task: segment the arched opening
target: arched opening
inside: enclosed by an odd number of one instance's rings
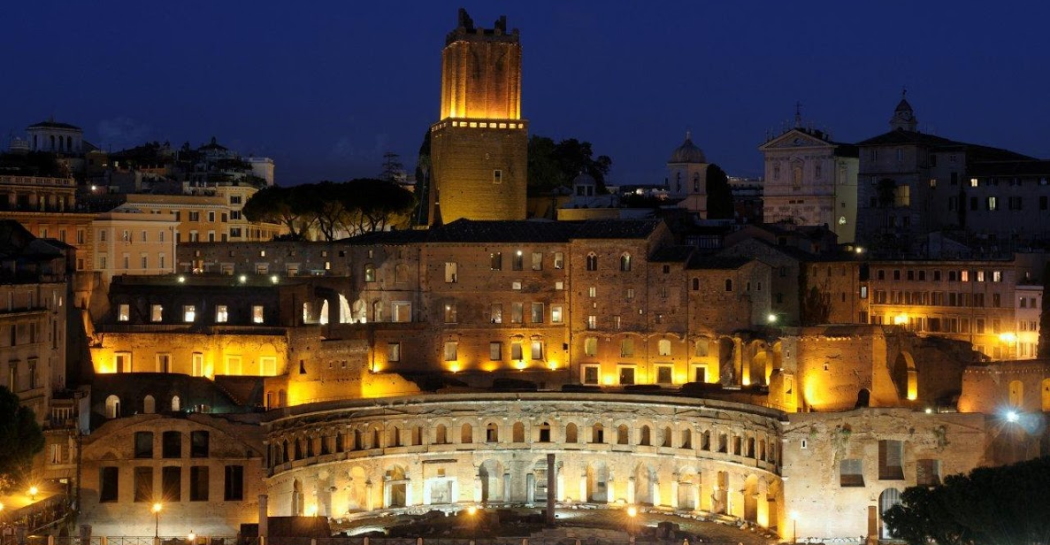
[[[156,405],[155,398],[151,395],[146,395],[143,400],[143,414],[154,414],[156,411]]]
[[[121,416],[120,403],[120,398],[114,395],[111,395],[106,398],[106,417],[110,419],[114,419]]]
[[[494,460],[487,460],[479,466],[480,494],[480,500],[482,503],[503,501],[507,501],[502,488],[504,471],[500,463]]]
[[[663,429],[662,438],[662,447],[667,448],[672,448],[673,438],[672,428],[668,426]]]
[[[567,423],[565,430],[565,443],[574,444],[578,442],[578,429],[575,423]]]
[[[398,447],[402,446],[401,441],[401,430],[396,426],[392,426],[388,431],[387,447]]]
[[[718,514],[726,514],[728,506],[729,478],[728,472],[720,471],[717,474],[716,481],[712,496],[712,506],[711,511]]]
[[[604,462],[592,462],[587,466],[586,475],[586,501],[594,503],[607,503],[609,499],[607,484],[608,484],[608,469]]]
[[[340,453],[344,452],[345,448],[345,436],[341,431],[336,433],[335,440],[335,452]]]
[[[654,495],[654,489],[656,480],[655,471],[650,467],[644,464],[638,464],[635,468],[633,473],[634,487],[634,494],[633,503],[644,505],[654,505],[656,502]],[[631,498],[627,498],[627,502],[631,502]]]
[[[180,396],[174,395],[171,399],[170,407],[172,412],[177,412],[181,411],[181,401]]]
[[[754,475],[750,475],[745,480],[743,491],[743,511],[744,520],[754,523],[758,521],[758,499],[759,495],[758,486],[758,478]]]
[[[631,254],[624,252],[620,257],[620,270],[623,272],[629,272],[631,269]]]
[[[461,435],[460,442],[464,444],[468,444],[473,443],[473,437],[472,426],[468,423],[464,423],[461,428]]]
[[[406,507],[408,504],[408,482],[405,469],[396,465],[386,471],[384,477],[384,502],[385,506],[393,508],[400,507]]]
[[[520,422],[515,422],[512,429],[512,441],[515,443],[523,443],[525,440],[524,425]]]
[[[906,352],[900,352],[897,356],[894,363],[892,375],[892,379],[896,388],[899,398],[903,400],[915,401],[918,397],[917,371],[915,365],[914,360],[910,354]]]
[[[701,442],[700,449],[706,451],[711,451],[711,434],[710,430],[704,430],[701,435]]]
[[[650,446],[651,442],[651,436],[650,427],[647,425],[643,425],[640,431],[639,440],[639,445],[646,446]]]
[[[529,488],[529,495],[526,499],[528,503],[537,502],[545,502],[548,494],[547,482],[548,476],[548,466],[546,458],[541,458],[535,462],[531,474],[527,476],[527,479],[531,479],[532,483],[526,483]]]
[[[498,424],[491,422],[486,425],[485,438],[486,443],[498,443],[499,439]]]
[[[691,511],[695,511],[699,509],[700,474],[694,469],[690,468],[686,468],[679,472],[677,505],[679,510]]]
[[[895,488],[888,488],[881,493],[879,497],[879,517],[880,539],[890,539],[891,537],[889,529],[885,523],[883,516],[892,507],[901,503],[901,494],[899,490]]]
[[[858,391],[857,400],[855,404],[855,408],[866,408],[870,406],[870,392],[867,388],[863,388]]]
[[[592,426],[591,443],[604,443],[604,429],[601,423],[597,423]]]
[[[617,427],[617,444],[621,445],[625,445],[629,444],[629,431],[627,425],[622,424]]]
[[[296,439],[294,442],[294,459],[297,460],[303,459],[304,455],[302,441],[301,439]]]
[[[448,444],[448,434],[447,427],[443,424],[438,424],[435,430],[435,444]]]
[[[547,443],[551,441],[551,427],[548,422],[544,422],[539,425],[538,431],[538,442],[543,443]]]
[[[692,430],[688,429],[683,429],[681,433],[681,441],[680,448],[685,449],[692,449]]]

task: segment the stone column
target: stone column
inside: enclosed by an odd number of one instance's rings
[[[632,476],[628,478],[627,489],[627,496],[626,500],[628,504],[634,504],[635,500],[636,490],[635,491],[636,483],[636,477]]]
[[[526,474],[526,503],[531,504],[535,502],[535,474],[531,472]]]
[[[677,477],[674,477],[671,483],[670,500],[671,507],[677,509],[679,506],[678,502],[679,488],[679,482]]]
[[[587,475],[585,471],[580,477],[579,484],[579,502],[587,502],[589,498],[587,496]]]
[[[511,476],[509,472],[505,472],[503,476],[503,498],[504,502],[508,502],[512,501]]]
[[[473,480],[473,497],[475,503],[481,503],[483,498],[482,497],[482,487],[481,478],[480,474],[475,474]]]
[[[258,533],[259,537],[264,539],[268,537],[268,497],[265,493],[258,496]]]

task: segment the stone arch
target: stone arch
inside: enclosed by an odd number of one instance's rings
[[[711,498],[711,512],[718,514],[727,514],[728,505],[729,483],[729,475],[727,471],[718,471],[715,476],[716,480],[713,487],[713,492]]]
[[[870,390],[866,388],[861,388],[858,392],[857,396],[857,400],[855,404],[855,408],[866,408],[870,406],[870,396],[871,398]]]
[[[591,434],[590,443],[605,443],[604,432],[604,426],[600,423],[594,423],[591,429]]]
[[[736,343],[735,339],[728,337],[722,337],[718,339],[718,360],[719,364],[717,381],[724,385],[734,385],[738,379],[737,372],[737,362]]]
[[[181,411],[181,399],[179,395],[174,395],[171,399],[170,406],[172,412],[177,412]]]
[[[565,435],[564,442],[570,444],[574,444],[578,442],[578,428],[576,424],[572,422],[566,424],[565,429]]]
[[[701,440],[700,448],[704,451],[711,451],[711,431],[705,429],[702,433],[700,438]]]
[[[401,430],[399,426],[395,425],[391,425],[388,430],[386,445],[388,447],[398,447],[402,446]]]
[[[605,461],[593,461],[588,463],[586,470],[586,501],[593,503],[608,503],[609,499],[608,483],[609,481],[609,471]]]
[[[697,469],[691,466],[687,466],[678,470],[677,475],[677,509],[687,511],[696,511],[700,509],[701,474]]]
[[[689,449],[693,448],[692,435],[693,435],[692,430],[688,427],[684,427],[681,431],[681,435],[680,448],[685,449]]]
[[[114,419],[121,416],[121,402],[119,397],[115,395],[111,395],[106,398],[105,405],[106,417],[110,419]]]
[[[743,490],[743,519],[752,523],[758,523],[758,505],[759,495],[758,476],[751,474],[745,478]]]
[[[631,254],[628,252],[623,252],[620,257],[620,271],[625,272],[631,271],[631,265],[632,267],[631,258]]]
[[[639,433],[638,444],[641,446],[651,446],[651,429],[649,425],[644,425],[640,428]]]
[[[499,443],[499,425],[495,422],[488,422],[485,426],[485,443]]]
[[[887,488],[879,495],[879,518],[880,538],[885,539],[890,539],[891,537],[889,530],[885,523],[884,518],[885,512],[894,506],[901,503],[901,492],[895,488]]]
[[[629,427],[625,424],[620,424],[617,428],[617,432],[616,443],[619,445],[629,445]]]
[[[545,421],[538,425],[537,432],[536,442],[541,443],[548,443],[552,441],[552,427],[550,423]]]
[[[370,498],[368,493],[371,482],[365,469],[360,466],[355,466],[348,471],[347,499],[348,511],[363,511],[372,509]]]
[[[143,414],[154,414],[156,411],[156,403],[155,398],[151,395],[147,394],[143,399]]]
[[[1009,382],[1008,389],[1008,401],[1009,405],[1015,408],[1019,408],[1023,407],[1024,401],[1024,384],[1019,380],[1013,380]]]
[[[663,427],[661,442],[661,446],[665,448],[671,448],[673,445],[673,429],[669,426]]]
[[[448,427],[444,423],[440,423],[435,426],[434,444],[449,444]]]
[[[505,495],[504,484],[504,475],[505,471],[500,461],[489,459],[483,462],[478,468],[478,476],[480,489],[479,494],[478,501],[482,503],[509,501]]]
[[[655,489],[658,484],[655,470],[647,464],[640,463],[635,466],[633,473],[630,478],[634,480],[634,498],[626,498],[626,502],[644,505],[656,505],[659,503]]]
[[[473,433],[473,429],[470,423],[465,423],[461,426],[460,443],[467,444],[471,444],[474,442]]]
[[[384,506],[390,508],[407,507],[410,501],[408,485],[409,481],[406,469],[402,466],[396,464],[388,467],[384,473]]]
[[[909,352],[901,351],[896,357],[894,362],[892,374],[892,379],[897,391],[898,396],[902,400],[915,401],[918,397],[918,374],[913,357]]]
[[[529,503],[546,501],[548,492],[548,484],[547,480],[549,468],[546,457],[541,457],[532,464],[530,473],[526,477],[526,501]]]
[[[525,431],[523,422],[518,421],[513,424],[512,429],[512,443],[525,443]]]

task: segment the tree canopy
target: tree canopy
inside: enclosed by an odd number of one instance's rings
[[[901,503],[887,510],[883,516],[892,535],[906,541],[911,545],[926,545],[932,540],[941,545],[1003,545],[1045,543],[1050,539],[1050,494],[1050,456],[1005,466],[976,468],[967,475],[948,476],[942,485],[930,487],[921,486],[906,488],[901,497]]]
[[[581,141],[574,138],[566,139],[556,143],[551,138],[534,135],[528,141],[528,192],[546,192],[561,186],[571,186],[573,180],[581,173],[586,173],[594,178],[600,191],[604,191],[605,178],[613,161],[607,156],[601,155],[594,157],[591,142]]]
[[[33,457],[44,449],[44,436],[32,410],[20,404],[18,397],[5,387],[0,386],[0,490],[9,491],[23,485],[23,480],[28,477]]]
[[[715,164],[710,164],[707,170],[706,177],[707,207],[708,219],[732,219],[736,216],[733,197],[727,174],[722,168]]]
[[[342,233],[352,235],[385,230],[389,227],[406,223],[414,205],[414,194],[392,181],[365,178],[341,182],[326,181],[289,187],[271,186],[258,191],[244,204],[243,214],[249,221],[262,221],[282,224],[289,229],[289,239],[304,240],[312,230],[318,231],[325,240],[331,241]]]

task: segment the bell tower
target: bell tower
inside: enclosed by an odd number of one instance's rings
[[[501,16],[491,29],[477,28],[465,10],[460,8],[457,28],[448,34],[442,56],[442,68],[440,120],[431,126],[431,189],[429,193],[429,223],[433,224],[438,216],[446,223],[462,218],[477,220],[522,220],[526,215],[527,151],[527,122],[521,118],[521,48],[517,29],[507,32],[506,17]]]

